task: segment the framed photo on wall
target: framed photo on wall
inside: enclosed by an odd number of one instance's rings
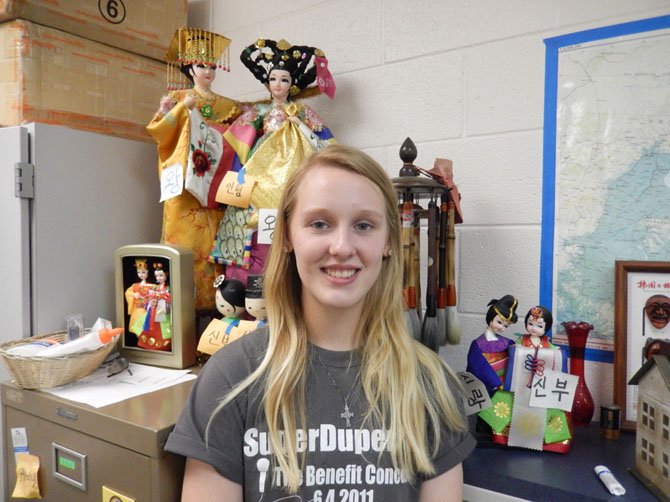
[[[637,415],[637,386],[628,384],[633,375],[637,372],[647,359],[654,342],[659,340],[670,341],[670,262],[615,261],[615,350],[614,373],[614,391],[615,403],[622,407],[621,424],[623,430],[635,430]]]
[[[177,246],[156,244],[141,244],[121,247],[115,251],[115,290],[117,323],[125,329],[121,342],[121,353],[132,362],[175,368],[187,368],[195,363],[196,349],[194,294],[194,264],[192,250]]]

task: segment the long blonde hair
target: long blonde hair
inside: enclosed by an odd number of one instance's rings
[[[301,474],[301,462],[297,455],[296,429],[306,427],[305,406],[305,383],[309,356],[308,333],[303,316],[301,297],[301,284],[293,253],[287,251],[289,225],[296,203],[297,189],[308,171],[319,166],[337,167],[362,176],[380,188],[384,199],[390,256],[383,260],[380,275],[368,293],[355,335],[356,346],[361,358],[360,378],[369,407],[366,419],[385,427],[392,461],[410,481],[418,474],[432,474],[434,470],[431,459],[436,453],[441,440],[440,433],[444,425],[451,430],[466,430],[458,399],[450,389],[460,387],[453,373],[436,354],[413,339],[406,328],[402,295],[402,253],[397,196],[391,181],[380,165],[363,152],[341,145],[331,145],[309,157],[287,180],[279,206],[273,241],[265,266],[264,284],[269,332],[268,349],[259,367],[228,394],[212,413],[212,417],[236,396],[256,382],[261,383],[264,390],[262,401],[270,441],[275,458],[285,475],[289,491],[294,493],[298,491]],[[206,430],[208,435],[212,421],[211,417]]]

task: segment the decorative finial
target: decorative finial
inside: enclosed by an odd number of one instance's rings
[[[419,173],[413,163],[417,156],[417,150],[415,145],[411,138],[407,137],[400,147],[399,156],[403,162],[403,166],[400,170],[399,175],[400,177],[413,176],[418,176]]]

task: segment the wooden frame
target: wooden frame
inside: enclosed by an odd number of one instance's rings
[[[115,268],[116,313],[118,326],[125,327],[121,342],[121,350],[124,356],[133,362],[175,368],[184,368],[194,365],[196,357],[195,316],[194,301],[194,265],[192,251],[178,246],[154,244],[121,246],[114,254]],[[145,265],[141,267],[148,271],[147,281],[152,287],[157,283],[156,266],[166,273],[169,295],[162,290],[162,297],[155,288],[150,294],[143,290],[139,292],[134,288],[139,281],[137,261],[144,261]],[[144,299],[133,305],[133,295],[137,295]],[[152,301],[154,306],[153,316],[149,307]],[[131,318],[131,310],[138,312]]]
[[[645,309],[645,304],[653,295],[666,295],[670,298],[670,262],[650,261],[615,261],[615,349],[614,374],[614,391],[615,403],[621,407],[621,427],[625,430],[636,430],[637,386],[627,386],[630,379],[640,368],[644,361],[644,349],[648,339],[670,339],[670,323],[666,326],[652,325]]]

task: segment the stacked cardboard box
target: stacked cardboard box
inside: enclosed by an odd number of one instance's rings
[[[151,119],[166,88],[165,52],[177,28],[186,24],[186,0],[66,0],[0,0],[0,20],[14,19],[0,24],[0,126],[18,125],[29,122],[43,122],[133,139],[151,141],[144,128]]]
[[[186,24],[187,8],[187,0],[0,0],[0,23],[18,18],[26,20],[131,52],[159,60],[164,60],[165,53],[175,31]]]
[[[0,126],[17,125],[33,121],[62,125],[117,136],[150,141],[145,127],[152,117],[165,90],[165,63],[160,62],[23,20],[16,20],[0,25]]]

